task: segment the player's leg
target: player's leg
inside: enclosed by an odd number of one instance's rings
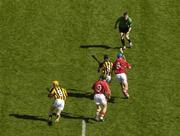
[[[57,107],[56,118],[55,122],[59,122],[61,115],[62,110],[63,112],[64,106],[64,100],[59,100],[57,104]]]
[[[122,74],[117,74],[116,77],[120,85],[121,89],[122,93],[124,89],[123,83],[123,79]]]
[[[104,94],[101,94],[101,108],[100,117],[100,121],[104,121],[104,117],[106,113],[107,109],[107,102],[106,98]]]
[[[126,98],[129,98],[128,90],[128,86],[127,77],[125,73],[120,73],[122,74],[118,74],[116,75],[117,79],[119,82],[123,93]]]
[[[123,93],[126,98],[129,98],[128,87],[128,83],[123,83]]]
[[[122,46],[120,49],[120,53],[124,54],[122,53],[124,53]]]
[[[128,89],[127,85],[128,87],[128,84],[126,83],[120,83],[122,92],[125,97],[128,98],[129,98]]]
[[[52,105],[50,108],[48,115],[49,116],[48,121],[51,122],[52,122],[52,118],[53,112],[55,109],[56,108]]]
[[[100,114],[101,110],[101,108],[100,104],[97,104],[96,107],[96,111],[95,120],[98,121],[99,121]]]
[[[102,105],[102,109],[100,113],[100,121],[104,121],[104,117],[107,111],[107,103],[106,103]]]
[[[129,98],[128,87],[127,77],[125,73],[124,73],[120,76],[122,76],[122,86],[123,90],[122,88],[124,96],[127,98]]]
[[[125,34],[125,37],[129,43],[129,47],[132,47],[133,46],[129,36],[129,32]]]
[[[61,111],[62,111],[60,107],[57,108],[56,117],[55,123],[56,121],[56,123],[59,122],[61,115],[60,117]]]
[[[120,82],[121,89],[123,92],[124,87],[122,82]]]
[[[100,98],[100,94],[95,94],[94,96],[94,100],[96,105],[96,109],[95,120],[98,121],[99,121],[99,115],[101,110],[100,103],[101,102]]]
[[[121,42],[123,46],[123,49],[126,49],[125,42],[125,34],[122,32],[120,32]],[[121,48],[120,49],[121,51]]]

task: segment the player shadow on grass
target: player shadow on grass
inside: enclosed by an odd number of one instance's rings
[[[89,122],[91,121],[89,120],[94,121],[96,120],[92,117],[84,117],[86,116],[71,114],[73,113],[62,112],[61,115],[62,118],[71,119],[84,120],[87,122],[85,123],[91,123],[93,122]]]
[[[110,49],[119,49],[121,47],[112,47],[108,45],[105,45],[102,44],[98,45],[82,45],[79,47],[84,49],[93,48],[97,48]]]
[[[9,116],[16,117],[14,118],[28,120],[39,121],[46,122],[49,126],[53,125],[47,121],[49,120],[44,118],[43,117],[34,115],[22,114],[9,114]],[[86,117],[81,115],[75,115],[71,113],[63,112],[62,111],[61,116],[62,118],[71,119],[85,120],[87,123],[91,123],[90,120],[93,120],[94,122],[94,118],[90,117]]]
[[[82,98],[86,98],[92,100],[94,99],[94,97],[93,93],[87,92],[83,92],[82,90],[72,89],[67,89],[68,91],[68,96],[71,97]],[[113,95],[110,100],[107,102],[114,103],[115,103],[115,98]]]
[[[9,114],[9,116],[12,116],[16,118],[21,119],[32,120],[37,121],[48,122],[48,120],[43,118],[40,116],[31,115],[23,114]]]
[[[93,94],[89,92],[83,92],[82,90],[72,89],[67,89],[68,91],[68,96],[70,97],[83,98],[87,98],[93,100]]]

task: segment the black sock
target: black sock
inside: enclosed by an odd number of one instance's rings
[[[125,46],[125,40],[123,39],[121,39],[122,45]]]
[[[131,40],[129,39],[127,39],[130,44],[131,42]]]

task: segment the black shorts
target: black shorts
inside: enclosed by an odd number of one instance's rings
[[[122,33],[127,33],[129,30],[129,28],[119,28],[119,32]]]

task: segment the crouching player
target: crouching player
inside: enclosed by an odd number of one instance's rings
[[[92,88],[94,91],[94,100],[96,104],[96,115],[95,117],[96,121],[104,121],[104,117],[106,113],[107,109],[107,99],[110,99],[111,91],[109,88],[109,86],[106,81],[104,77],[103,77],[97,81],[93,84]]]
[[[128,89],[128,85],[126,73],[126,68],[131,69],[131,65],[123,58],[123,54],[122,53],[118,53],[117,56],[117,58],[113,65],[113,69],[115,74],[116,74],[116,77],[120,83],[122,90],[123,93],[126,98],[129,98]]]
[[[98,71],[99,72],[101,73],[100,77],[104,77],[109,84],[111,81],[111,76],[112,72],[113,64],[110,60],[108,55],[104,55],[104,61],[99,64]]]
[[[49,123],[52,123],[52,117],[54,111],[56,113],[56,117],[57,117],[55,121],[55,122],[59,122],[60,118],[60,115],[64,108],[65,102],[67,95],[67,93],[65,89],[60,87],[59,82],[57,81],[52,81],[52,88],[49,93],[48,96],[48,97],[53,98],[54,98],[54,100],[52,106],[50,107],[49,114],[49,120],[48,118]]]

